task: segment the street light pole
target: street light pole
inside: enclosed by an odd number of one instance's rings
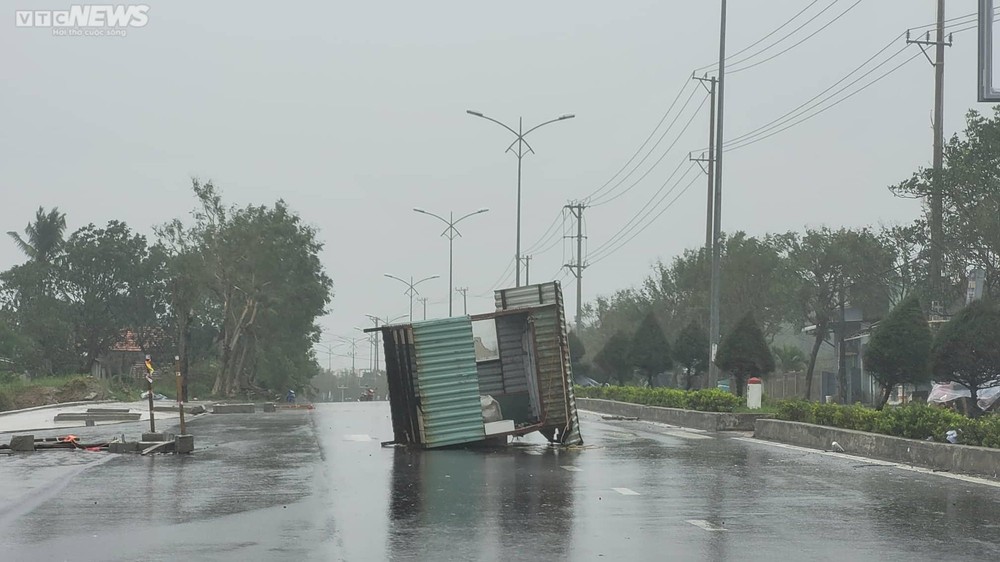
[[[575,118],[574,114],[565,114],[553,119],[541,123],[523,132],[523,118],[519,118],[518,130],[516,131],[509,126],[478,111],[467,110],[468,114],[491,121],[503,127],[515,136],[515,140],[510,144],[505,152],[512,151],[517,158],[518,163],[517,180],[516,247],[515,259],[516,279],[516,286],[520,288],[521,256],[521,180],[522,158],[529,152],[534,153],[534,151],[524,138],[533,131],[550,123]],[[516,144],[517,150],[513,151]]]
[[[409,281],[387,273],[384,276],[404,283],[408,288],[404,294],[409,295],[409,320],[412,324],[413,318],[413,298],[416,294],[420,294],[416,290],[416,286],[427,280],[439,278],[439,275],[434,275],[427,277],[415,282],[413,280],[413,276],[411,276]]]
[[[440,220],[448,226],[441,235],[449,237],[449,309],[448,311],[449,317],[453,316],[453,241],[456,236],[461,236],[460,232],[455,228],[458,223],[469,217],[487,212],[489,209],[483,208],[465,215],[455,221],[453,212],[449,212],[449,220],[438,215],[419,208],[413,208],[415,212],[431,216]]]

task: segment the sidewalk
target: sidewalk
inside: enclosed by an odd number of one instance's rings
[[[62,413],[86,413],[89,408],[106,409],[127,409],[132,413],[141,413],[140,421],[149,421],[148,401],[121,402],[101,401],[99,402],[78,402],[52,405],[0,413],[0,433],[7,433],[85,427],[86,421],[54,421],[55,415]],[[154,419],[158,424],[162,419],[166,425],[174,423],[179,419],[179,412],[154,411]],[[114,425],[124,423],[137,423],[133,421],[97,421],[94,426]],[[156,400],[153,406],[175,406],[176,402],[169,400]],[[197,403],[186,403],[192,405]]]

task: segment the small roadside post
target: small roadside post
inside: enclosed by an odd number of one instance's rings
[[[752,377],[748,380],[747,389],[747,407],[750,409],[761,409],[762,393],[762,380],[757,377]]]
[[[154,407],[153,402],[153,375],[154,369],[152,364],[150,355],[145,355],[145,365],[147,372],[146,378],[148,385],[148,399],[149,409],[150,433],[155,433]]]
[[[183,386],[183,379],[180,367],[180,357],[175,355],[175,369],[176,377],[177,399],[179,413],[180,429],[180,435],[186,435],[185,416],[182,390]]]

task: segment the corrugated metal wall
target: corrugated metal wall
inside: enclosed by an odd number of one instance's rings
[[[525,314],[520,314],[500,316],[495,319],[499,353],[501,358],[504,393],[510,394],[527,392],[530,397],[531,412],[535,419],[542,419],[542,406],[533,374],[528,372],[527,367],[530,362],[525,338],[528,330],[527,322],[528,314],[526,310]]]
[[[556,303],[556,293],[558,289],[558,282],[550,282],[542,284],[525,286],[517,288],[511,288],[495,291],[495,304],[497,310],[507,310]]]
[[[575,398],[572,387],[572,375],[561,287],[558,281],[495,291],[495,302],[498,310],[504,310],[545,305],[555,305],[550,309],[539,309],[531,311],[537,345],[537,363],[543,403],[546,411],[546,426],[562,426],[561,442],[568,444],[582,444]]]
[[[477,369],[479,380],[479,391],[481,395],[498,395],[504,393],[504,386],[500,360],[492,360],[477,362]]]
[[[534,327],[537,353],[537,369],[542,401],[544,405],[546,414],[546,425],[565,427],[567,420],[567,409],[562,357],[559,342],[558,310],[554,307],[533,311],[531,315]]]
[[[479,380],[476,363],[471,319],[467,316],[421,322],[412,324],[417,368],[416,379],[421,409],[423,440],[425,447],[431,448],[483,440],[485,436],[479,392]]]
[[[561,288],[556,293],[557,313],[560,345],[563,364],[563,370],[566,383],[566,401],[569,418],[569,423],[561,438],[561,443],[569,445],[579,445],[583,444],[574,389],[574,379],[571,364],[571,358],[569,350],[568,333],[565,320],[565,306],[562,296]],[[555,282],[558,290],[558,282]]]
[[[394,440],[399,443],[421,443],[419,421],[417,416],[418,400],[416,392],[414,376],[416,369],[414,354],[412,333],[408,325],[382,328],[382,336],[390,403],[394,433]]]

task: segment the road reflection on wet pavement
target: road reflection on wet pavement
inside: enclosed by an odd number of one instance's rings
[[[536,434],[504,447],[425,451],[379,445],[392,438],[387,402],[319,404],[315,410],[204,416],[191,425],[198,451],[189,457],[121,455],[58,450],[0,458],[0,560],[15,560],[751,560],[1000,560],[1000,488],[768,444],[631,421],[606,421],[593,414],[583,414],[584,448],[552,448]]]

